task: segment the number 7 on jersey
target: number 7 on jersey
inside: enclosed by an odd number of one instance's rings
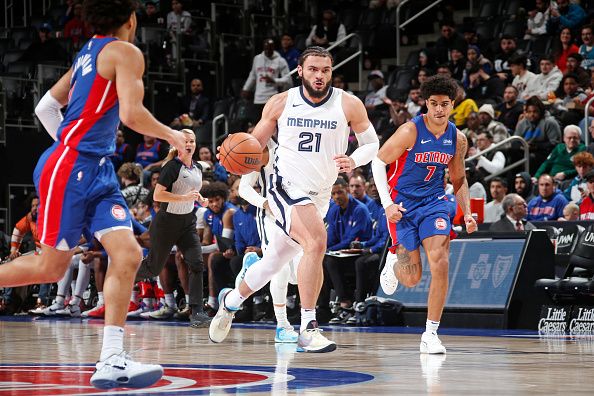
[[[436,166],[428,165],[430,166],[427,166],[428,173],[424,180],[425,181],[430,181],[432,177],[435,172],[436,168]]]

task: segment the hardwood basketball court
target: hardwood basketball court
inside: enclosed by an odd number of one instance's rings
[[[235,325],[225,343],[215,345],[208,340],[207,329],[194,329],[176,322],[128,322],[125,346],[137,360],[162,363],[165,367],[165,378],[152,388],[133,391],[123,389],[109,392],[113,394],[205,394],[254,393],[326,395],[383,394],[401,395],[420,394],[452,395],[467,394],[591,394],[594,383],[594,336],[572,337],[567,336],[539,337],[535,332],[478,330],[440,329],[440,336],[448,351],[447,355],[420,355],[418,348],[422,329],[389,327],[325,327],[326,332],[339,346],[336,352],[325,354],[309,354],[295,353],[295,346],[290,344],[273,344],[274,326],[265,324]],[[2,317],[0,324],[0,395],[106,394],[93,389],[88,382],[101,347],[102,321],[38,319],[22,317]]]

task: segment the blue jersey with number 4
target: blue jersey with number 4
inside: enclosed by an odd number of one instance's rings
[[[423,115],[419,115],[410,120],[415,124],[417,132],[416,140],[413,146],[402,154],[398,161],[389,181],[393,189],[392,196],[396,203],[403,202],[406,209],[410,206],[427,200],[445,195],[444,184],[444,173],[455,153],[457,140],[457,130],[455,124],[448,122],[445,133],[438,138],[427,129]]]

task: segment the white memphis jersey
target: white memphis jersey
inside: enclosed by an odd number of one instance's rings
[[[308,100],[304,95],[302,86],[289,89],[284,110],[277,122],[278,132],[278,145],[275,158],[275,170],[283,179],[307,192],[312,191],[316,192],[330,189],[338,176],[338,172],[333,157],[347,152],[349,131],[347,120],[342,107],[343,90],[331,87],[326,98],[322,101],[315,104]]]

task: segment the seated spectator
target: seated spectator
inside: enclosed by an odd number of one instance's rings
[[[334,42],[342,40],[346,35],[346,29],[344,25],[337,20],[337,16],[335,12],[329,9],[323,11],[321,20],[315,25],[312,28],[309,35],[306,40],[306,46],[313,46],[311,45],[320,46],[326,48],[333,44]]]
[[[471,112],[468,116],[466,122],[466,128],[462,129],[461,131],[467,138],[470,141],[476,146],[478,134],[480,131],[480,120],[477,112]]]
[[[190,89],[190,93],[180,100],[178,113],[181,114],[173,120],[170,126],[176,128],[195,128],[204,124],[210,117],[210,99],[203,94],[203,83],[200,79],[196,78],[191,80]]]
[[[437,66],[436,73],[437,75],[441,75],[447,77],[452,78],[452,72],[448,65],[446,64],[441,64]]]
[[[510,84],[512,81],[512,76],[510,66],[508,62],[509,58],[516,53],[516,38],[510,35],[504,35],[500,38],[499,45],[499,49],[495,56],[493,64],[496,75],[507,84]]]
[[[584,58],[580,66],[586,70],[590,70],[594,65],[594,42],[593,25],[586,25],[581,27],[581,34],[582,44],[579,48],[578,53]]]
[[[575,30],[582,24],[586,17],[586,13],[580,5],[574,3],[570,3],[570,0],[557,0],[556,4],[552,2],[551,6],[550,17],[547,23],[547,32],[553,34],[566,27]]]
[[[512,83],[513,86],[518,90],[519,98],[526,99],[524,93],[527,89],[527,87],[533,84],[535,79],[536,79],[536,75],[528,70],[528,58],[524,55],[519,55],[517,54],[509,58],[508,63],[511,69],[511,73],[514,77]]]
[[[532,40],[547,33],[546,29],[548,20],[550,17],[550,0],[535,0],[535,9],[528,11],[528,16],[526,33],[524,37],[525,40]]]
[[[584,113],[582,104],[587,98],[587,96],[582,88],[578,86],[577,76],[571,73],[567,73],[562,79],[559,88],[555,93],[557,98],[553,107],[552,112],[563,126],[574,124],[578,124],[582,118]]]
[[[527,214],[527,206],[525,200],[520,195],[512,193],[505,196],[502,201],[501,205],[505,216],[490,226],[489,231],[494,232],[502,232],[527,231],[537,228],[531,223],[526,221],[525,218]]]
[[[532,178],[528,172],[520,172],[515,175],[514,184],[514,188],[515,192],[519,195],[528,203],[534,198],[533,192],[534,188]]]
[[[520,116],[524,110],[522,104],[517,102],[518,92],[514,86],[508,85],[505,89],[503,95],[503,103],[496,106],[496,113],[500,115],[496,118],[508,128],[509,131],[515,131]]]
[[[464,55],[465,53],[461,47],[454,47],[450,49],[450,61],[448,62],[448,66],[452,73],[453,78],[459,81],[463,80],[464,73],[467,63]]]
[[[529,145],[531,169],[536,170],[536,166],[544,161],[552,150],[561,141],[561,133],[559,125],[556,120],[545,112],[545,108],[541,100],[536,97],[532,97],[527,100],[525,107],[524,119],[519,122],[513,135],[522,137]]]
[[[368,210],[366,206],[348,194],[348,185],[342,178],[338,178],[332,188],[332,198],[335,204],[330,207],[326,216],[328,238],[327,239],[327,251],[332,252],[350,248],[352,241],[362,242],[370,240],[372,235],[372,221]],[[333,287],[340,302],[341,308],[351,310],[353,298],[353,290],[346,290],[344,274],[346,267],[353,271],[355,261],[352,257],[344,258],[333,257],[327,254],[324,258],[324,267],[328,272]],[[348,318],[341,310],[330,323],[344,323]]]
[[[551,175],[556,181],[568,180],[574,177],[577,173],[571,158],[578,153],[585,150],[585,145],[580,142],[580,129],[575,125],[569,125],[564,128],[563,139],[563,143],[557,144],[551,153],[538,169],[534,176],[537,178],[546,173]]]
[[[37,226],[37,217],[40,199],[34,192],[26,198],[26,207],[30,211],[15,224],[10,239],[10,252],[6,259],[12,260],[18,257],[23,253],[29,253],[32,249],[37,253],[41,253],[41,246]],[[15,288],[4,288],[3,295],[4,304],[0,306],[0,315],[11,315],[18,310],[18,302],[15,296]],[[49,303],[48,299],[51,286],[49,283],[40,285],[36,306],[31,311],[37,313],[41,313]],[[31,239],[29,244],[25,243],[27,234],[31,234]],[[0,259],[5,260],[4,256],[0,254]]]
[[[467,71],[471,74],[469,74],[468,85],[466,91],[467,97],[481,103],[501,103],[505,87],[505,83],[500,79],[490,75],[482,68],[476,65]]]
[[[163,25],[165,20],[162,13],[158,9],[156,3],[153,1],[146,1],[144,4],[144,9],[142,9],[139,18],[139,23],[141,26],[158,25]]]
[[[82,11],[83,7],[82,3],[76,3],[73,8],[73,18],[68,21],[65,26],[63,34],[65,38],[71,39],[74,48],[78,49],[92,36],[92,32],[88,29],[86,23],[82,19]]]
[[[167,15],[166,22],[167,20],[167,30],[174,36],[178,34],[188,35],[191,34],[191,30],[192,18],[191,14],[187,11],[183,10],[183,4],[181,0],[172,0],[171,4],[172,10]]]
[[[288,65],[290,71],[291,71],[297,68],[299,58],[301,53],[298,49],[294,47],[294,43],[293,36],[285,32],[281,37],[281,48],[279,51],[280,55],[284,58]]]
[[[450,115],[450,119],[454,122],[456,126],[460,129],[464,128],[466,124],[466,120],[468,116],[471,112],[478,112],[478,107],[475,101],[471,99],[465,99],[466,93],[462,85],[459,81],[458,84],[457,95],[454,101],[455,106]]]
[[[333,76],[332,85],[333,87],[341,89],[346,92],[350,94],[354,94],[349,89],[348,84],[345,79],[344,75],[340,74],[334,74]]]
[[[587,195],[582,201],[580,205],[580,220],[594,220],[594,170],[592,170],[584,176],[587,182]]]
[[[143,167],[144,179],[143,177],[144,184],[147,184],[151,175],[151,171],[155,169],[160,168],[169,151],[166,145],[159,140],[151,136],[143,135],[144,142],[138,145],[136,151],[135,162],[139,164]]]
[[[503,178],[495,177],[490,180],[489,187],[492,200],[485,205],[484,210],[484,223],[493,223],[499,220],[505,212],[502,206],[502,201],[508,192],[507,183]]]
[[[205,226],[201,245],[203,254],[207,254],[209,294],[206,310],[212,313],[218,309],[218,301],[217,297],[221,289],[225,287],[226,279],[214,279],[220,274],[226,274],[226,268],[229,267],[231,258],[236,255],[234,248],[226,245],[221,238],[234,239],[234,232],[233,217],[237,208],[227,201],[229,190],[228,186],[224,183],[220,182],[213,182],[205,186],[200,190],[203,197],[208,199],[208,208],[204,215]],[[221,247],[217,246],[220,242]]]
[[[375,110],[377,106],[384,104],[383,100],[386,96],[388,86],[384,82],[384,77],[383,73],[379,70],[372,70],[368,76],[368,80],[372,88],[372,89],[365,97],[364,103],[366,108],[369,112]]]
[[[134,162],[135,154],[131,146],[125,142],[124,134],[122,130],[118,129],[116,132],[116,141],[115,152],[111,155],[109,157],[113,163],[114,169],[116,172],[123,163],[130,162]]]
[[[500,171],[505,167],[506,159],[503,153],[499,150],[492,150],[479,157],[476,164],[476,168],[481,178],[484,179],[485,177]],[[493,144],[493,137],[488,131],[479,131],[476,141],[476,145],[479,153],[488,150]]]
[[[543,101],[548,100],[550,95],[554,95],[554,93],[557,89],[563,77],[562,73],[554,63],[552,56],[548,55],[544,55],[540,60],[539,64],[541,73],[536,75],[531,84],[529,84],[523,94],[523,99],[526,100],[532,96],[536,96]]]
[[[552,45],[552,55],[558,68],[560,69],[562,73],[565,73],[567,66],[567,61],[570,54],[578,53],[579,47],[575,44],[573,34],[570,28],[563,28],[556,38]]]
[[[527,219],[530,221],[546,221],[548,220],[555,221],[562,217],[563,217],[563,208],[569,203],[560,190],[556,189],[553,178],[548,174],[542,174],[538,179],[538,195],[531,200],[528,204],[528,214]]]
[[[122,165],[118,170],[117,174],[121,181],[123,186],[124,186],[121,192],[127,204],[128,208],[133,208],[141,202],[146,200],[149,193],[149,190],[143,187],[141,182],[142,176],[142,169],[136,164],[129,162]]]
[[[462,28],[462,32],[465,41],[468,47],[473,46],[480,48],[488,48],[490,39],[484,37],[477,33],[476,26],[472,23],[464,23]]]
[[[49,61],[54,61],[67,62],[68,58],[68,54],[58,42],[57,40],[52,37],[52,26],[48,23],[43,23],[38,29],[38,40],[34,41],[30,45],[25,51],[19,60],[22,61],[31,62],[35,65]]]
[[[594,168],[594,156],[588,152],[582,151],[573,156],[571,160],[577,174],[571,181],[564,191],[564,195],[568,200],[579,204],[587,194],[587,181],[584,176]]]
[[[212,170],[214,178],[214,181],[220,181],[226,183],[228,179],[228,174],[226,170],[218,161],[211,151],[210,147],[206,146],[201,146],[198,150],[199,161],[204,161],[209,165]]]
[[[578,221],[580,218],[580,209],[578,205],[572,202],[571,202],[567,204],[563,210],[563,217],[558,220],[560,221]]]
[[[416,116],[421,110],[425,105],[425,99],[420,96],[420,90],[419,86],[413,86],[409,91],[407,99],[405,103],[406,108],[408,113],[412,116]]]
[[[487,194],[483,184],[481,182],[480,176],[474,167],[471,166],[466,168],[466,177],[469,187],[469,194],[470,198],[482,198],[486,202],[487,198]],[[451,193],[448,191],[446,191],[446,194]]]
[[[456,31],[456,26],[454,22],[449,20],[445,20],[440,23],[440,36],[435,45],[436,55],[439,63],[445,63],[450,60],[451,50],[455,48],[463,54],[466,54],[467,44],[462,35]]]
[[[576,53],[572,53],[567,56],[566,69],[563,75],[574,74],[577,78],[577,82],[579,87],[585,90],[590,87],[591,81],[590,75],[581,65],[583,58],[580,54]],[[562,89],[564,87],[560,85],[559,89]]]
[[[417,73],[415,81],[418,86],[419,86],[425,82],[433,73],[430,69],[426,68],[420,68]]]
[[[491,61],[483,56],[478,46],[474,45],[469,45],[467,51],[467,60],[465,68],[464,76],[462,80],[465,87],[468,88],[469,84],[469,78],[475,69],[477,73],[481,68],[489,76],[493,70],[493,66]]]
[[[481,125],[481,130],[489,133],[492,137],[493,143],[498,143],[508,138],[509,137],[509,133],[506,127],[501,123],[495,120],[495,112],[493,106],[490,104],[483,104],[479,109],[478,114]]]
[[[423,68],[427,73],[426,77],[431,76],[437,68],[437,64],[436,60],[432,57],[430,52],[424,49],[419,52],[418,59],[418,63],[415,67],[420,72]],[[422,80],[417,82],[422,83]]]

